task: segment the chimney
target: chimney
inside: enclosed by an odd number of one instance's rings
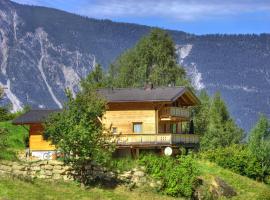
[[[144,90],[148,91],[153,89],[154,87],[152,83],[151,82],[146,84],[145,83]]]

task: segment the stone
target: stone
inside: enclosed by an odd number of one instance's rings
[[[106,175],[107,176],[113,178],[117,177],[116,176],[115,173],[111,172],[107,172]]]
[[[147,178],[145,177],[141,177],[140,179],[139,177],[139,182],[144,184],[147,183]]]
[[[31,170],[34,171],[40,171],[41,169],[41,167],[39,166],[31,166]]]
[[[13,165],[13,162],[4,160],[0,160],[0,164],[2,165],[11,166]]]
[[[20,175],[26,176],[27,175],[27,171],[15,170],[13,170],[12,173],[13,174],[17,176]]]
[[[66,172],[66,171],[62,169],[58,170],[59,169],[54,169],[52,170],[53,174],[65,174]]]
[[[222,197],[225,197],[230,198],[237,195],[237,194],[233,187],[226,183],[225,181],[218,177],[215,177],[212,181],[210,185],[210,191],[214,199],[218,199]]]
[[[12,166],[12,169],[15,170],[24,170],[26,167],[22,165],[20,165],[16,163],[15,162]]]
[[[116,177],[120,180],[124,181],[128,181],[129,182],[132,177],[132,176],[131,172],[126,172],[122,174],[120,174]]]
[[[73,178],[67,175],[63,175],[65,176],[62,176],[64,181],[68,181],[73,180]]]
[[[47,165],[48,163],[48,161],[46,160],[41,160],[43,161],[38,161],[37,164],[42,165]]]
[[[156,183],[158,186],[162,186],[162,181],[158,180],[157,182],[156,180]]]
[[[12,167],[7,165],[0,165],[0,170],[8,172],[11,172],[12,171]]]
[[[48,164],[49,165],[45,165],[44,168],[44,169],[48,170],[52,170],[53,168],[53,166]]]
[[[32,177],[32,175],[36,175],[36,171],[30,171],[29,173]]]
[[[54,173],[50,170],[46,170],[45,173],[46,176],[50,176]]]
[[[134,182],[136,184],[140,182],[140,178],[138,177],[132,177],[131,182]]]
[[[53,165],[60,165],[60,166],[64,165],[64,163],[60,161],[56,160],[50,160],[49,159],[48,164]]]
[[[63,170],[67,171],[71,171],[73,169],[69,166],[63,166]]]
[[[0,170],[0,175],[3,175],[11,173],[10,172]]]
[[[47,176],[42,174],[38,175],[37,174],[37,178],[43,179],[47,178]]]
[[[149,186],[153,188],[157,188],[158,187],[156,183],[157,182],[151,181],[153,182],[150,182]]]
[[[195,191],[193,192],[192,199],[197,200],[202,200],[209,199],[207,195],[207,189],[206,191],[203,185],[199,185],[201,186],[197,187]]]
[[[140,166],[140,170],[145,171],[146,170],[145,166]]]
[[[55,169],[58,170],[62,169],[63,168],[62,165],[56,165],[52,168],[55,170]]]
[[[141,177],[145,176],[145,173],[142,171],[135,171],[133,175],[136,176]]]

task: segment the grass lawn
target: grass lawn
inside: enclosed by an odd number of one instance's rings
[[[125,186],[119,186],[113,189],[103,189],[95,187],[88,189],[82,189],[74,183],[54,182],[47,182],[40,180],[35,180],[32,184],[31,182],[27,182],[17,179],[5,177],[0,177],[0,199],[17,200],[52,200],[59,200],[61,199],[68,200],[72,199],[77,200],[142,200],[175,200],[177,199],[166,196],[161,195],[151,191],[141,190],[135,189],[137,190],[129,191]]]
[[[213,176],[217,176],[223,179],[224,180],[234,188],[236,189],[238,195],[231,199],[240,200],[270,200],[270,185],[263,184],[246,177],[236,174],[230,171],[216,165],[216,164],[201,160],[197,162],[200,169],[202,175],[205,179],[210,181]]]
[[[1,150],[0,155],[0,159],[9,160],[15,160],[16,158],[16,152],[21,150],[25,149],[25,140],[28,136],[28,132],[25,128],[21,126],[16,126],[11,124],[13,123],[10,122],[0,122],[0,128],[5,129],[7,129],[8,133],[6,144],[7,145],[7,149],[3,150]]]

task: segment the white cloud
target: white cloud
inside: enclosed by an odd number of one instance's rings
[[[55,1],[43,0],[15,0],[21,3],[52,6],[59,8],[75,7],[74,11],[79,14],[97,18],[110,18],[133,17],[164,17],[173,20],[184,21],[195,20],[205,18],[210,18],[228,16],[236,16],[240,14],[270,11],[270,0],[228,0],[224,1],[218,0],[136,0],[101,0],[91,1],[87,0],[73,1],[53,0]]]
[[[247,1],[241,0],[235,1],[229,0],[225,1],[201,0],[195,0],[191,1],[187,0],[150,0],[140,1],[128,0],[124,1],[116,0],[101,0],[93,4],[85,5],[80,8],[80,12],[85,15],[102,18],[130,17],[163,17],[171,19],[183,21],[200,19],[201,18],[216,17],[220,17],[230,15],[236,15],[240,13],[245,13],[266,11],[270,11],[270,2],[264,1]]]

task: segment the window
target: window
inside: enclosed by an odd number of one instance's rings
[[[142,133],[142,122],[134,122],[133,125],[133,132],[136,133]]]
[[[112,127],[112,132],[113,134],[117,134],[117,128],[116,127]]]

